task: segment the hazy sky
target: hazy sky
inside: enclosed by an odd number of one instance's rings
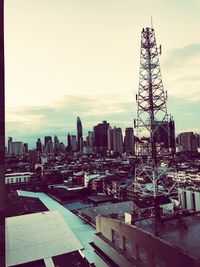
[[[44,135],[56,135],[66,143],[67,132],[74,133],[76,128],[76,117],[80,115],[85,133],[102,120],[107,120],[113,126],[118,126],[123,128],[133,126],[133,120],[136,115],[135,95],[138,89],[141,29],[151,25],[151,15],[153,19],[153,26],[155,30],[158,45],[162,43],[163,53],[160,59],[164,87],[168,92],[168,112],[173,115],[176,123],[176,132],[187,131],[200,132],[200,35],[199,31],[200,23],[200,0],[69,0],[5,0],[5,52],[6,74],[6,136],[12,136],[14,140],[28,142],[33,146],[37,137],[43,138]]]

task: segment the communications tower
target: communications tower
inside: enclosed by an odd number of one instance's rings
[[[142,29],[141,38],[140,63],[139,91],[136,96],[137,108],[137,119],[134,120],[134,125],[136,129],[136,145],[137,165],[135,170],[134,189],[134,197],[136,202],[143,201],[143,207],[145,200],[148,207],[148,203],[153,203],[153,210],[156,228],[155,232],[157,235],[157,223],[160,217],[160,202],[165,196],[169,196],[172,192],[175,186],[173,185],[169,188],[163,179],[166,168],[161,168],[161,160],[163,165],[164,165],[163,159],[169,159],[170,155],[174,148],[175,143],[173,140],[174,124],[172,118],[168,115],[166,102],[167,100],[167,93],[164,89],[162,80],[159,60],[159,56],[161,53],[161,46],[157,47],[154,29],[148,27]]]

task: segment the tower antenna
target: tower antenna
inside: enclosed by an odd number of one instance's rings
[[[137,103],[137,117],[135,125],[137,130],[137,138],[136,147],[137,165],[135,169],[134,190],[134,202],[139,206],[152,207],[152,213],[154,214],[155,224],[155,235],[159,235],[158,227],[161,220],[161,216],[160,207],[161,203],[167,201],[173,190],[175,185],[169,188],[164,178],[164,174],[168,167],[168,160],[171,156],[170,151],[171,147],[170,140],[170,125],[169,116],[167,112],[167,96],[163,86],[160,68],[159,57],[154,29],[147,27],[142,30],[141,38],[140,67],[139,88],[136,101]],[[166,169],[162,169],[162,163],[166,162]],[[153,27],[152,18],[151,16],[151,27]]]
[[[153,19],[151,15],[151,27],[153,30]]]

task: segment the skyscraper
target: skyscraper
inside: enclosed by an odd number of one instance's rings
[[[11,147],[11,155],[23,155],[23,143],[21,142],[12,142]]]
[[[77,151],[77,145],[76,136],[75,135],[71,135],[71,142],[72,150],[73,152]]]
[[[58,151],[59,149],[59,140],[57,136],[55,134],[54,138],[54,142],[53,147],[55,155]]]
[[[72,152],[72,148],[71,137],[69,133],[68,134],[67,138],[68,150],[67,148],[68,152]]]
[[[8,154],[11,155],[12,154],[11,150],[12,138],[13,137],[8,137]]]
[[[41,154],[42,152],[42,145],[41,140],[39,137],[36,143],[36,150],[40,152]]]
[[[23,151],[25,154],[28,153],[28,143],[24,143],[23,146]]]
[[[44,139],[44,152],[47,153],[53,153],[53,146],[52,137],[50,136],[45,136]]]
[[[108,131],[108,149],[109,151],[113,151],[113,130],[111,126],[109,126]]]
[[[46,146],[49,141],[52,141],[52,137],[50,136],[45,136],[44,139],[44,146]]]
[[[114,127],[113,130],[113,151],[116,153],[122,153],[123,151],[123,141],[122,132],[121,128],[118,128]]]
[[[180,152],[197,152],[197,140],[195,134],[192,132],[183,132],[185,133],[180,133],[177,138],[179,149]]]
[[[109,123],[106,122],[108,121],[102,121],[104,122],[97,124],[99,125],[94,126],[94,135],[95,149],[97,153],[106,152],[106,151],[108,148],[108,133]]]
[[[81,152],[83,147],[83,143],[82,130],[82,125],[81,121],[79,117],[77,117],[77,150]]]
[[[108,129],[108,149],[110,152],[121,153],[123,152],[123,141],[122,132],[121,128],[118,128],[114,127],[113,130],[110,126]]]
[[[124,148],[125,152],[133,154],[135,152],[134,145],[135,147],[134,132],[132,127],[128,127],[130,128],[126,128],[125,131],[124,146]]]

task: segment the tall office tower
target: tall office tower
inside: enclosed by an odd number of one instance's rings
[[[196,136],[197,143],[197,147],[200,148],[200,134],[195,134]]]
[[[85,151],[86,149],[85,153],[88,154],[92,154],[94,151],[94,133],[92,131],[88,131],[88,136],[86,138]]]
[[[11,155],[22,155],[23,153],[23,143],[21,142],[12,142],[11,147]]]
[[[53,145],[54,153],[57,153],[59,149],[59,140],[57,136],[55,134],[54,139],[54,144]]]
[[[69,133],[68,134],[67,138],[68,150],[67,148],[68,152],[72,152],[72,148],[71,137]]]
[[[72,152],[76,152],[77,150],[77,145],[76,136],[75,135],[71,135],[71,140]]]
[[[53,144],[52,140],[49,140],[45,147],[44,152],[47,154],[53,154],[54,150],[53,148]]]
[[[94,127],[94,136],[95,150],[97,153],[106,152],[108,148],[108,139],[107,135],[108,133],[109,123],[106,122],[108,121],[103,121],[103,122],[95,126]]]
[[[125,152],[133,154],[135,153],[135,143],[134,132],[132,127],[128,127],[130,128],[126,128],[125,131],[124,144],[124,148]]]
[[[108,149],[109,151],[113,151],[114,150],[113,139],[113,130],[111,126],[109,126],[107,135],[108,137]]]
[[[113,130],[113,151],[116,153],[122,153],[123,151],[123,139],[122,132],[121,128],[118,128],[114,127]]]
[[[39,137],[36,143],[36,150],[40,152],[41,154],[43,150],[42,147],[42,143],[40,138]]]
[[[45,136],[44,139],[44,146],[46,146],[46,144],[50,141],[52,141],[52,137],[50,136]]]
[[[11,155],[12,154],[11,151],[12,137],[8,137],[8,154]]]
[[[170,190],[165,183],[161,181],[162,177],[159,174],[159,169],[162,157],[166,155],[170,155],[170,150],[169,135],[170,131],[169,126],[169,116],[167,112],[167,104],[166,106],[167,95],[163,87],[159,59],[159,53],[161,53],[161,46],[157,48],[154,29],[148,27],[142,29],[141,38],[140,63],[140,71],[138,95],[136,95],[137,107],[137,118],[134,122],[134,124],[137,129],[137,146],[143,146],[142,151],[146,150],[146,159],[139,154],[136,155],[139,163],[135,170],[134,189],[134,193],[135,199],[144,201],[147,194],[152,197],[152,200],[154,204],[155,222],[155,234],[158,234],[157,222],[159,221],[160,215],[160,198],[170,194],[173,190],[171,189],[175,188],[175,183]],[[151,190],[141,183],[141,177],[147,178],[151,184]],[[145,134],[146,135],[148,142],[143,142],[142,138]],[[161,182],[162,187],[158,186]],[[137,152],[142,150],[137,149]]]
[[[185,133],[180,133],[177,137],[179,151],[184,153],[184,152],[188,153],[189,152],[197,152],[197,139],[194,133],[192,132],[183,132]]]
[[[88,131],[87,141],[87,145],[91,148],[93,148],[94,142],[94,133],[92,131]]]
[[[51,143],[52,141],[52,137],[50,136],[45,136],[44,139],[44,152],[47,153],[51,153],[46,151],[49,151],[50,147],[50,145],[48,145],[50,141]]]
[[[23,146],[23,150],[25,154],[28,153],[28,143],[24,143]]]
[[[79,117],[77,117],[77,151],[80,151],[81,152],[83,147],[83,143],[82,130],[82,125],[81,121]]]

